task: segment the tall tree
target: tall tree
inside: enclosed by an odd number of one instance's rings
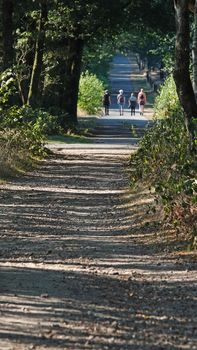
[[[75,39],[70,38],[68,41],[67,52],[66,69],[64,79],[64,83],[63,94],[61,101],[61,105],[62,109],[68,113],[69,119],[71,122],[76,123],[77,121],[77,106],[79,87],[79,81],[81,72],[82,60],[84,45],[84,40],[79,38]]]
[[[6,69],[12,66],[14,57],[13,42],[13,0],[2,0],[2,32],[3,52],[3,68]]]
[[[27,101],[27,104],[29,104],[33,107],[39,105],[39,102],[41,94],[41,90],[39,89],[40,79],[43,67],[43,57],[45,41],[45,26],[47,19],[47,12],[48,14],[46,0],[40,0],[39,2],[40,10],[38,22],[37,38],[36,40],[35,49],[34,60],[31,75],[29,90]]]
[[[189,6],[190,11],[192,11],[194,15],[194,26],[193,35],[192,52],[192,57],[193,75],[193,87],[196,98],[197,100],[197,0],[195,0],[195,3],[190,3]]]
[[[195,142],[195,126],[194,121],[197,117],[197,106],[190,76],[189,65],[190,67],[190,35],[189,12],[189,0],[174,0],[175,13],[176,17],[176,36],[175,59],[174,78],[176,85],[178,95],[182,106],[184,110],[185,119],[185,123],[188,133],[190,142],[189,143],[191,151],[194,151],[196,147]]]

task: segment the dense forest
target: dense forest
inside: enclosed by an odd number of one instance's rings
[[[83,106],[83,95],[80,91],[80,78],[96,80],[100,94],[108,83],[108,69],[113,55],[117,52],[129,53],[134,52],[137,56],[140,64],[148,69],[157,65],[165,74],[166,80],[155,102],[155,127],[145,136],[137,153],[131,161],[136,167],[136,173],[131,181],[136,183],[139,178],[150,182],[150,172],[152,179],[150,185],[154,187],[166,206],[174,225],[179,226],[180,221],[192,225],[192,236],[196,235],[195,219],[196,215],[196,130],[197,106],[196,102],[197,80],[197,1],[181,0],[174,1],[150,0],[129,1],[125,0],[65,1],[45,0],[23,1],[1,0],[0,5],[1,24],[0,99],[1,116],[0,123],[1,162],[3,171],[2,177],[12,168],[16,168],[27,162],[33,156],[43,156],[45,151],[43,147],[45,135],[66,132],[71,127],[77,128],[79,106]],[[99,107],[100,100],[99,96],[95,110]]]

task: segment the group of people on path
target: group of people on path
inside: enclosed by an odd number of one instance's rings
[[[137,98],[132,92],[128,100],[128,108],[130,108],[131,113],[131,117],[133,115],[135,115],[137,104],[139,105],[139,109],[140,115],[143,115],[144,111],[144,107],[146,103],[147,99],[146,100],[146,95],[143,89],[141,89],[137,95]],[[126,99],[124,93],[123,89],[119,90],[119,94],[117,96],[117,103],[119,107],[120,116],[123,116],[124,112],[125,102],[126,104]],[[105,115],[109,115],[109,110],[111,103],[111,99],[110,94],[108,90],[105,90],[104,96],[103,97],[103,101],[104,111]]]

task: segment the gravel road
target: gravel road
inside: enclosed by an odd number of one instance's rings
[[[129,134],[124,125],[132,122],[127,114],[120,121],[115,107],[108,118],[98,118],[97,128],[92,143],[81,145],[51,145],[54,154],[41,162],[36,170],[0,186],[0,224],[1,228],[0,265],[0,350],[43,350],[47,349],[80,350],[166,350],[197,349],[197,324],[196,261],[193,255],[174,253],[174,240],[167,242],[162,238],[170,233],[160,228],[160,217],[149,210],[154,201],[150,194],[143,190],[136,192],[130,192],[127,168],[128,155],[136,149],[138,140]],[[121,77],[127,84],[131,84],[128,69],[130,63],[133,70],[134,63],[119,55],[111,69],[114,75],[121,68]],[[146,116],[141,119],[137,115],[135,123],[148,123]],[[121,87],[118,82],[115,78],[116,88]],[[124,77],[124,63],[127,67]],[[114,123],[114,128],[108,127]]]

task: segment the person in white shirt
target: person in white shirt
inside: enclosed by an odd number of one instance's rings
[[[117,102],[119,107],[120,115],[121,116],[122,114],[122,117],[124,113],[125,97],[123,93],[123,90],[119,90],[119,94],[117,96]]]

